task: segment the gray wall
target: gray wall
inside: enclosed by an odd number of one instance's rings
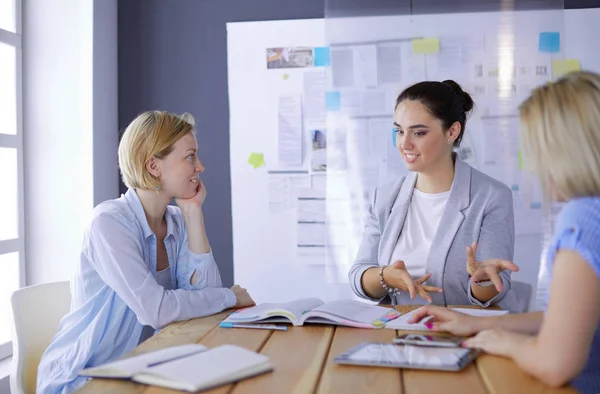
[[[230,286],[233,281],[233,269],[229,150],[229,118],[227,84],[227,72],[226,23],[236,21],[318,18],[324,17],[327,5],[327,15],[357,15],[395,13],[422,13],[427,11],[448,12],[445,0],[205,0],[120,0],[118,4],[119,80],[119,125],[121,130],[141,111],[156,109],[178,112],[191,112],[198,121],[199,155],[207,169],[204,177],[208,192],[205,215],[209,238],[225,284]],[[507,1],[497,0],[463,0],[452,4],[460,3],[462,11],[477,6],[477,11],[496,10]],[[565,8],[583,8],[600,6],[599,0],[565,0]],[[515,1],[518,9],[536,8],[548,3],[540,0]],[[560,4],[558,0],[549,0],[553,5]],[[255,125],[248,125],[250,133]]]
[[[119,176],[117,155],[118,137],[113,134],[114,138],[107,138],[108,133],[113,133],[118,127],[118,23],[117,19],[118,11],[118,0],[94,0],[93,5],[93,90],[93,171],[94,181],[93,204],[95,206],[106,200],[119,197]]]

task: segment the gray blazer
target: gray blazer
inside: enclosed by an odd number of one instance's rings
[[[433,274],[426,284],[443,288],[443,293],[429,293],[435,305],[477,305],[485,307],[496,303],[504,309],[513,310],[517,309],[517,300],[511,288],[509,271],[502,271],[503,291],[486,303],[482,303],[471,295],[468,275],[466,271],[466,247],[477,241],[476,261],[492,258],[499,258],[512,261],[514,252],[514,223],[512,193],[507,186],[475,169],[456,158],[455,165],[455,174],[446,206],[428,256],[426,270]],[[361,283],[362,275],[367,269],[388,264],[397,243],[405,221],[417,177],[415,172],[393,183],[375,188],[362,239],[355,262],[349,271],[349,280],[354,293],[363,298],[370,299],[363,290]],[[398,304],[425,304],[424,300],[418,296],[412,301],[407,293],[401,291],[397,297]],[[389,303],[389,298],[385,297],[377,301]]]

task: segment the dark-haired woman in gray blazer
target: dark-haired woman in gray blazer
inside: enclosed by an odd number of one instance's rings
[[[374,191],[365,229],[356,260],[349,273],[349,278],[353,291],[361,297],[382,302],[396,301],[400,304],[416,304],[429,302],[439,305],[461,305],[472,304],[486,307],[495,304],[509,310],[517,308],[517,301],[510,289],[510,272],[519,270],[512,262],[514,250],[514,222],[511,190],[507,186],[462,162],[453,151],[453,147],[459,146],[464,134],[467,115],[473,107],[472,98],[453,81],[438,82],[421,82],[406,89],[397,99],[395,115],[396,141],[397,147],[411,173],[392,184],[379,187]]]

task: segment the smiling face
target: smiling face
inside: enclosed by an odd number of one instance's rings
[[[451,156],[453,142],[460,133],[460,125],[457,121],[447,130],[443,130],[442,122],[433,116],[426,106],[417,101],[405,100],[396,107],[394,126],[396,130],[396,145],[408,169],[413,172],[426,173],[440,165],[444,165]]]
[[[182,137],[173,144],[171,152],[161,159],[155,159],[155,165],[159,172],[159,178],[164,192],[173,198],[184,199],[190,198],[196,195],[198,184],[199,174],[205,170],[197,155],[198,146],[194,132],[189,132]]]

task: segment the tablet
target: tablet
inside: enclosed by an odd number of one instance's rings
[[[333,360],[337,363],[342,364],[390,367],[398,368],[455,371],[459,371],[463,369],[478,356],[481,351],[477,349],[459,348],[445,348],[390,344],[391,343],[375,343],[370,342],[363,343],[338,356]]]

